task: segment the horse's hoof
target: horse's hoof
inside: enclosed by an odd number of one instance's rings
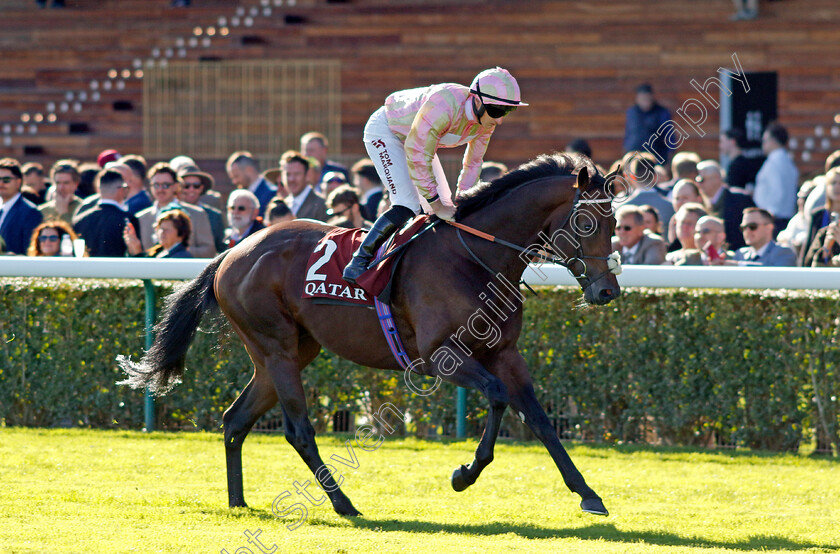
[[[346,516],[350,516],[354,517],[363,515],[352,505],[349,500],[346,502],[341,502],[334,505],[334,509],[339,515]]]
[[[581,504],[580,504],[582,511],[596,515],[607,516],[610,514],[605,507],[601,499],[596,497],[582,500]]]
[[[467,482],[463,475],[466,470],[466,467],[462,465],[461,467],[456,469],[453,473],[451,478],[451,482],[453,489],[457,492],[461,492],[468,488],[472,484]]]

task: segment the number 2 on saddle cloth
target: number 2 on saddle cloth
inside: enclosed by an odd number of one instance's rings
[[[357,280],[358,286],[351,285],[342,279],[343,270],[362,241],[365,231],[358,229],[337,229],[327,234],[318,244],[308,260],[302,298],[316,298],[315,302],[329,304],[351,304],[367,306],[374,306],[374,298],[378,297],[387,304],[390,294],[390,280],[403,253],[408,242],[436,223],[428,224],[429,216],[417,216],[411,224],[395,235],[380,249],[370,269]]]

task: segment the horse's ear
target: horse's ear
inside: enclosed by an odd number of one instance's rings
[[[590,183],[589,173],[587,168],[583,166],[580,170],[577,177],[576,187],[583,191],[587,189]]]
[[[614,171],[608,174],[604,179],[608,182],[619,174],[621,173],[621,167],[619,164]]]

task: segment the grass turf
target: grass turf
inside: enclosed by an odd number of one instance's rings
[[[312,481],[311,473],[281,435],[250,435],[244,446],[245,495],[250,508],[227,508],[224,451],[220,433],[143,433],[88,430],[54,430],[3,428],[0,433],[0,552],[162,552],[166,553],[223,552],[238,554],[265,552],[636,552],[695,553],[739,551],[831,552],[840,550],[840,461],[787,454],[577,445],[569,453],[593,489],[601,495],[611,514],[605,518],[582,513],[542,445],[500,443],[494,460],[474,486],[459,494],[448,483],[453,469],[472,460],[476,441],[423,441],[390,437],[374,452],[354,448],[357,470],[330,459],[343,479],[342,489],[364,516],[346,519],[335,514],[328,501],[316,507],[295,492],[294,482]],[[286,528],[298,519],[290,514],[279,520],[271,511],[272,501],[286,491],[283,508],[299,501],[308,507],[305,520],[295,531]],[[342,436],[318,437],[321,454],[325,461],[333,455],[350,458]],[[263,550],[244,535],[258,533]],[[320,490],[308,487],[317,501]]]

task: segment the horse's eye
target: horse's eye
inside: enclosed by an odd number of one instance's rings
[[[587,235],[591,233],[593,231],[594,227],[592,224],[588,223],[584,223],[581,229],[582,233]]]

